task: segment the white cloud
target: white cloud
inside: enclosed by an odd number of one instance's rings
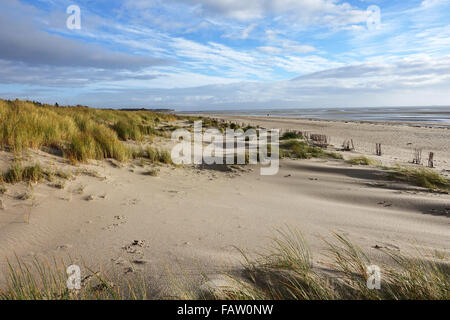
[[[427,8],[435,6],[448,2],[448,0],[423,0],[421,4],[421,7]]]
[[[257,25],[258,24],[254,23],[250,25],[245,29],[243,31],[241,37],[241,39],[246,39],[248,38],[250,33],[254,30]]]
[[[114,106],[123,105],[165,105],[201,107],[219,106],[254,107],[299,106],[335,106],[341,102],[347,105],[392,104],[416,104],[427,96],[431,105],[450,98],[450,57],[450,28],[447,22],[448,14],[439,6],[450,1],[427,0],[410,5],[382,6],[383,2],[376,1],[382,7],[382,24],[380,29],[370,32],[365,25],[366,12],[342,0],[126,0],[118,11],[102,12],[103,18],[84,11],[83,29],[75,35],[64,28],[66,15],[58,15],[58,9],[49,14],[30,5],[20,6],[18,0],[3,0],[0,24],[0,43],[5,44],[0,54],[0,88],[4,91],[14,85],[26,87],[28,95],[37,92],[36,83],[43,87],[40,94],[53,98],[64,90],[67,96],[72,95],[75,102]],[[21,36],[16,42],[11,27],[19,22]],[[42,47],[42,43],[47,44],[45,54],[35,49]],[[23,18],[24,12],[36,18],[32,20]],[[28,20],[34,28],[23,29]],[[364,7],[375,2],[364,1]],[[295,77],[293,81],[277,81]],[[8,10],[11,6],[22,10]],[[54,2],[59,9],[63,4]],[[160,61],[170,63],[161,66]]]
[[[221,72],[224,76],[240,78],[243,79],[254,76],[263,78],[268,76],[267,64],[254,55],[244,51],[239,51],[219,43],[211,42],[207,44],[201,44],[197,42],[180,38],[174,38],[171,45],[176,55],[185,59],[183,63],[189,65],[194,69],[198,69],[210,72]]]
[[[336,25],[344,25],[364,22],[366,18],[366,12],[353,7],[347,2],[340,3],[334,0],[248,0],[244,1],[240,0],[171,0],[193,5],[197,5],[197,10],[204,15],[220,15],[225,17],[242,21],[261,19],[267,17],[274,17],[285,16],[286,18],[304,23],[322,23]]]
[[[258,47],[258,50],[271,55],[288,54],[300,54],[309,53],[317,51],[318,50],[314,47],[309,45],[301,45],[292,41],[284,41],[278,46],[264,46]]]
[[[241,82],[226,84],[214,84],[196,87],[164,89],[160,88],[118,90],[114,93],[109,92],[105,93],[99,92],[77,97],[77,99],[97,99],[105,105],[114,106],[121,103],[129,103],[123,93],[130,95],[149,106],[166,106],[177,107],[181,109],[203,109],[237,107],[242,108],[309,107],[335,107],[341,105],[348,107],[365,106],[369,107],[374,106],[437,105],[450,100],[450,56],[446,56],[439,59],[426,55],[418,55],[389,62],[369,61],[363,63],[330,69],[310,74],[288,81],[266,82]]]

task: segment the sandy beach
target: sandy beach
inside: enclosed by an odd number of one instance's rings
[[[35,257],[50,259],[56,257],[82,264],[96,270],[112,270],[121,276],[143,275],[154,290],[154,297],[166,297],[172,294],[167,275],[192,275],[195,279],[202,271],[213,278],[228,268],[239,267],[243,257],[235,247],[252,252],[262,250],[270,241],[275,229],[288,225],[301,229],[311,247],[317,267],[326,268],[323,246],[326,239],[331,240],[333,232],[345,234],[376,260],[380,260],[379,248],[404,252],[414,252],[414,247],[448,255],[450,251],[450,195],[442,193],[435,193],[403,183],[391,181],[380,168],[349,165],[341,160],[312,159],[308,160],[282,160],[279,173],[274,176],[260,176],[258,166],[247,166],[228,168],[161,165],[159,177],[145,175],[148,165],[139,166],[134,163],[117,164],[111,161],[95,161],[87,165],[72,166],[60,157],[39,151],[29,151],[24,157],[30,161],[38,161],[44,165],[78,173],[60,189],[45,183],[28,186],[24,184],[11,185],[0,198],[0,268],[5,271],[7,259],[14,259],[14,255],[28,262]],[[448,175],[450,167],[450,130],[439,128],[418,128],[387,124],[372,124],[292,119],[236,118],[227,117],[225,119],[272,128],[301,130],[325,134],[331,137],[331,143],[337,147],[346,139],[354,139],[356,152],[344,153],[345,158],[363,154],[373,157],[375,143],[382,143],[384,150],[383,165],[411,162],[411,146],[421,147],[436,154],[436,170]],[[0,168],[5,169],[12,160],[11,153],[0,151]],[[167,148],[168,141],[160,140],[155,143]],[[25,192],[31,193],[30,197],[20,197]]]
[[[415,123],[356,121],[343,121],[317,120],[296,118],[270,117],[236,116],[206,115],[201,115],[213,118],[260,126],[268,129],[273,128],[284,130],[296,130],[327,135],[331,140],[331,144],[339,148],[345,140],[353,139],[356,152],[369,156],[375,156],[375,143],[382,143],[383,157],[379,158],[385,165],[394,165],[398,163],[410,163],[413,158],[413,151],[417,148],[422,150],[424,160],[426,160],[430,151],[435,153],[436,168],[445,174],[450,171],[450,126],[434,127],[425,124]]]
[[[0,0],[0,302],[13,300],[52,301],[146,300],[143,312],[179,319],[263,317],[283,318],[310,306],[314,316],[324,311],[354,308],[328,301],[450,300],[450,0],[395,1],[295,0],[50,1]],[[103,318],[105,309],[137,312],[137,307],[100,308]],[[396,307],[396,312],[415,311],[410,304]]]

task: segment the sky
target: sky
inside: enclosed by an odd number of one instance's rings
[[[0,97],[7,99],[27,99],[50,103],[115,108],[139,107],[152,108],[173,108],[179,110],[310,108],[329,108],[450,105],[450,0],[244,0],[76,0],[0,0]],[[80,8],[80,28],[67,27],[77,23],[68,7],[74,5]]]

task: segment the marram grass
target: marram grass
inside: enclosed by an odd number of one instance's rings
[[[280,154],[284,157],[289,157],[299,159],[324,158],[343,159],[342,155],[338,153],[326,151],[321,148],[311,146],[307,143],[303,141],[294,140],[286,140],[280,144]]]
[[[120,286],[98,272],[94,272],[87,268],[83,268],[89,275],[82,277],[82,290],[69,290],[67,284],[68,275],[66,274],[67,266],[63,261],[54,260],[50,262],[48,260],[36,259],[30,263],[25,263],[16,257],[16,262],[12,263],[8,260],[8,276],[7,283],[4,289],[0,289],[0,300],[142,300],[147,298],[145,280],[138,276],[131,280],[122,280],[122,285]]]
[[[392,261],[389,265],[379,265],[381,272],[381,290],[371,289],[367,286],[368,277],[367,267],[374,264],[365,252],[344,236],[335,233],[335,241],[326,242],[326,251],[330,262],[323,266],[329,272],[324,272],[314,266],[312,253],[300,231],[292,228],[279,229],[270,246],[262,253],[250,256],[242,252],[243,258],[242,268],[237,272],[225,273],[228,285],[218,288],[189,283],[191,275],[182,279],[173,277],[168,279],[169,287],[173,288],[175,298],[184,299],[259,300],[344,300],[348,299],[371,300],[450,300],[450,265],[447,259],[437,261],[426,258],[425,253],[420,253],[416,256],[407,256],[396,251],[379,251]],[[15,264],[9,263],[7,274],[7,286],[0,289],[0,299],[37,300],[82,299],[135,299],[158,298],[146,296],[148,291],[142,275],[121,284],[112,282],[102,275],[93,272],[89,275],[95,282],[83,281],[82,290],[74,292],[67,289],[65,267],[62,263],[50,263],[36,260],[30,265],[17,260]],[[209,280],[206,274],[198,272],[204,283]]]
[[[358,156],[360,157],[356,157],[349,160],[347,162],[353,165],[362,165],[366,166],[373,165],[378,165],[379,163],[379,162],[364,156]]]
[[[21,182],[29,182],[33,183],[38,182],[45,179],[49,174],[37,163],[33,165],[23,167],[21,163],[15,162],[3,175],[2,180],[8,183],[14,184]]]
[[[141,141],[145,136],[149,136],[159,131],[154,128],[161,120],[170,121],[175,120],[175,116],[144,111],[127,111],[94,109],[80,106],[74,107],[61,107],[18,100],[10,101],[0,99],[0,149],[5,149],[15,152],[20,152],[28,148],[37,149],[45,147],[60,150],[62,154],[73,162],[85,162],[91,159],[113,158],[120,161],[125,161],[131,157],[131,153],[121,140],[132,140]]]
[[[47,168],[43,168],[39,163],[24,166],[20,161],[16,161],[12,163],[9,169],[8,169],[0,175],[0,182],[6,182],[4,183],[14,184],[22,182],[33,183],[42,182],[40,181],[46,180],[51,182],[55,180],[55,178],[59,178],[64,180],[68,180],[72,178],[72,173],[61,170],[51,170]]]
[[[335,234],[335,242],[326,242],[328,255],[331,261],[326,267],[327,273],[321,272],[313,266],[313,256],[301,233],[297,229],[287,228],[278,231],[278,235],[273,239],[271,248],[252,259],[248,255],[243,253],[244,259],[244,273],[237,276],[233,274],[228,274],[229,282],[228,286],[215,290],[211,290],[207,296],[202,292],[202,297],[209,299],[232,300],[238,299],[251,300],[356,300],[446,300],[450,299],[450,265],[448,260],[436,262],[426,258],[423,252],[414,257],[391,251],[380,251],[392,261],[390,265],[379,265],[381,272],[381,290],[370,289],[367,284],[368,277],[367,267],[376,264],[370,260],[367,254],[343,235]],[[197,296],[194,289],[190,297]]]
[[[389,168],[391,171],[390,177],[395,179],[407,182],[417,186],[426,188],[432,190],[450,191],[450,180],[445,177],[437,172],[435,170],[421,167],[417,168],[411,167],[404,167],[398,166],[394,168]]]
[[[132,156],[135,160],[136,159],[142,158],[147,159],[152,163],[156,163],[171,164],[172,162],[171,156],[169,152],[164,150],[157,149],[150,146],[146,146],[148,147],[140,147],[132,151]]]

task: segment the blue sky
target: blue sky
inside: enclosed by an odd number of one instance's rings
[[[62,104],[85,104],[97,107],[172,107],[182,110],[266,108],[411,106],[416,105],[450,105],[450,0],[414,0],[410,1],[358,0],[345,1],[331,0],[115,0],[79,1],[27,0],[0,0],[0,98],[22,98]],[[71,30],[66,27],[67,9],[72,4],[81,8],[81,30]],[[380,22],[375,19],[368,7],[380,9]]]

